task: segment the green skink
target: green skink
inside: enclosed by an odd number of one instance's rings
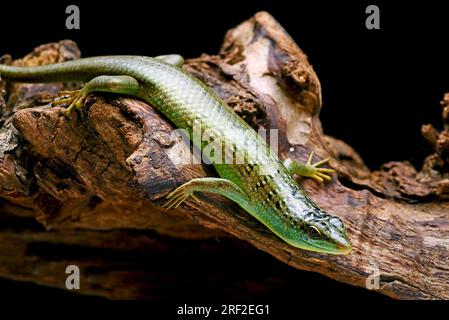
[[[292,246],[311,251],[334,254],[349,254],[352,249],[341,220],[324,212],[309,198],[295,181],[292,175],[297,174],[313,178],[319,181],[330,180],[329,174],[334,170],[320,167],[328,159],[312,164],[312,154],[306,164],[287,159],[283,164],[261,137],[211,90],[201,82],[181,69],[183,58],[177,55],[168,55],[154,58],[135,56],[111,56],[95,57],[36,67],[17,67],[0,65],[0,76],[13,81],[34,82],[82,81],[87,82],[81,90],[65,93],[64,97],[53,102],[57,104],[68,104],[67,114],[75,107],[82,107],[86,96],[92,92],[110,92],[134,96],[149,103],[165,116],[177,127],[185,130],[197,148],[204,151],[212,143],[219,143],[222,153],[231,154],[232,162],[218,160],[213,156],[211,162],[221,178],[209,177],[194,179],[180,186],[167,196],[166,208],[176,207],[196,192],[208,192],[218,194],[228,198],[235,202],[270,229],[276,235]],[[195,125],[208,133],[207,139],[199,142],[192,138]]]

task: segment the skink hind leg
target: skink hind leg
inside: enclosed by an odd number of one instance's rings
[[[287,159],[284,161],[284,165],[291,174],[295,174],[314,179],[321,183],[325,181],[331,181],[332,177],[328,175],[336,171],[328,168],[321,168],[320,166],[330,161],[330,157],[317,162],[312,163],[313,154],[313,150],[310,154],[306,163],[301,163],[295,160]]]
[[[234,183],[226,179],[218,178],[207,177],[201,178],[193,179],[177,188],[167,196],[168,201],[162,206],[168,209],[177,207],[189,197],[191,196],[198,201],[199,199],[195,197],[194,192],[206,192],[218,194],[226,197],[236,202],[241,205],[242,204],[248,202],[248,197],[241,189],[241,188]]]
[[[124,94],[139,97],[140,93],[140,86],[138,82],[135,78],[128,76],[98,76],[89,81],[82,89],[73,91],[64,91],[59,94],[61,98],[53,101],[52,105],[69,105],[65,113],[67,117],[74,108],[81,108],[84,104],[85,100],[90,93],[95,92],[104,92]]]

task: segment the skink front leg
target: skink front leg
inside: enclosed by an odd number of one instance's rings
[[[139,83],[134,77],[124,76],[99,76],[86,83],[82,89],[73,91],[63,91],[59,94],[62,98],[58,100],[54,100],[51,104],[56,105],[68,104],[69,105],[65,113],[68,117],[73,108],[81,108],[84,104],[85,100],[90,93],[95,92],[104,92],[124,94],[139,97],[141,92]]]
[[[166,208],[176,208],[190,196],[197,200],[200,200],[195,197],[194,192],[206,192],[218,194],[224,196],[241,205],[248,202],[248,197],[241,188],[229,180],[220,178],[206,177],[202,178],[196,178],[180,186],[167,196],[168,201],[163,206]]]
[[[320,166],[328,162],[331,158],[327,158],[317,162],[312,163],[313,154],[313,150],[310,154],[308,159],[306,163],[301,163],[295,160],[289,158],[284,161],[284,165],[291,174],[295,174],[314,179],[321,183],[325,181],[332,181],[332,176],[328,175],[336,171],[328,168],[321,168]]]

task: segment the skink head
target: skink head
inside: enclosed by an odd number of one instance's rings
[[[342,222],[339,218],[328,215],[324,216],[320,213],[320,218],[302,222],[296,224],[292,227],[288,228],[286,232],[275,232],[286,242],[295,247],[310,251],[330,254],[343,255],[349,254],[352,250],[352,246],[348,238]]]
[[[279,216],[283,217],[285,225],[281,230],[275,231],[282,239],[293,246],[310,251],[332,254],[349,254],[352,250],[352,246],[346,233],[344,225],[340,218],[330,215],[320,208],[308,197],[299,189],[295,189],[291,196],[284,197],[284,206],[280,208]]]
[[[352,250],[352,246],[348,238],[343,224],[340,218],[332,216],[318,208],[314,208],[316,209],[308,213],[302,227],[304,236],[303,241],[308,250],[333,254],[349,254]]]

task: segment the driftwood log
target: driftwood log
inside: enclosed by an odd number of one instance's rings
[[[85,246],[126,251],[135,250],[156,254],[182,241],[169,239],[203,239],[233,236],[245,241],[295,268],[320,273],[338,281],[362,287],[368,286],[388,296],[401,299],[449,299],[449,94],[442,103],[445,126],[441,133],[429,125],[423,126],[422,133],[436,151],[427,157],[419,173],[409,162],[388,162],[377,171],[370,172],[356,151],[342,141],[324,135],[319,118],[321,103],[320,83],[304,53],[269,14],[262,12],[227,32],[219,55],[207,55],[187,60],[184,69],[209,85],[244,119],[256,129],[279,129],[279,158],[292,157],[303,161],[312,149],[317,158],[331,157],[330,166],[337,170],[333,181],[323,187],[312,180],[303,181],[304,188],[321,207],[343,219],[354,247],[350,256],[335,256],[308,252],[293,248],[282,241],[233,203],[221,197],[201,193],[199,203],[188,201],[176,210],[165,210],[160,207],[169,191],[192,178],[216,174],[210,167],[178,161],[191,153],[190,148],[171,134],[174,127],[148,105],[135,99],[105,94],[91,94],[84,108],[66,119],[61,108],[49,105],[59,90],[75,88],[80,84],[22,84],[1,82],[0,169],[0,277],[33,282],[56,287],[65,286],[60,273],[70,261],[79,264],[85,278],[81,293],[126,298],[144,295],[138,287],[148,276],[125,268],[123,272],[107,273],[107,260],[102,258],[87,260],[64,254],[64,247]],[[30,66],[80,58],[80,54],[74,42],[63,41],[38,47],[23,59],[14,61],[8,55],[2,58],[2,63]],[[154,239],[138,232],[149,229],[156,231]],[[88,273],[95,267],[105,272]],[[145,294],[152,295],[150,286]],[[41,229],[34,219],[46,228]]]

